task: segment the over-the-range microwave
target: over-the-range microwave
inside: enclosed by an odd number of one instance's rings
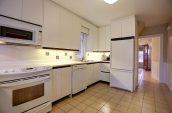
[[[18,29],[18,28],[4,26],[0,26],[0,41],[7,43],[22,44],[37,45],[41,45],[41,42],[40,31],[34,30]]]
[[[35,45],[41,45],[42,41],[42,27],[40,26],[33,25],[26,23],[19,22],[14,20],[9,19],[0,17],[0,42],[2,42],[12,44],[18,44]],[[3,22],[4,20],[5,24],[1,22]]]

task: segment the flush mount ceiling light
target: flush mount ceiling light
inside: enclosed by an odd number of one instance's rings
[[[118,0],[104,0],[105,3],[112,4],[116,3]]]

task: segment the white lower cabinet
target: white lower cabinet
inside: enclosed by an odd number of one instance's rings
[[[75,94],[85,89],[86,89],[87,86],[86,83],[87,67],[87,65],[75,65],[73,66],[72,79],[72,94]]]
[[[95,63],[93,64],[89,64],[75,65],[71,67],[64,67],[53,69],[52,81],[53,87],[53,102],[58,100],[62,98],[71,94],[75,94],[81,91],[86,89],[87,87],[88,86],[95,83],[99,81],[100,67],[100,63]]]
[[[101,63],[100,66],[100,73],[99,80],[107,82],[110,82],[110,63]]]
[[[97,64],[88,64],[87,67],[87,86],[88,86],[97,82],[98,80],[99,82],[99,63],[95,63]]]
[[[87,86],[91,85],[93,82],[93,81],[92,77],[94,72],[93,71],[93,65],[92,64],[88,64],[87,67],[87,77],[86,75]]]
[[[99,63],[95,63],[97,64],[93,64],[93,70],[94,68],[93,73],[93,83],[95,83],[99,81],[99,73],[100,67]]]
[[[53,101],[56,101],[66,96],[71,94],[71,76],[72,72],[71,71],[71,67],[66,67],[62,68],[58,68],[53,70],[53,78],[52,76],[53,80]]]

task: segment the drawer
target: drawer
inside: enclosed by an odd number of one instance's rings
[[[100,71],[109,72],[110,72],[110,64],[108,63],[101,63],[100,66]]]

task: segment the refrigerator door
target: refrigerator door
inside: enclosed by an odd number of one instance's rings
[[[130,40],[121,40],[111,41],[111,69],[118,69],[129,70],[133,70],[134,66],[134,40],[132,39],[128,39]]]
[[[133,71],[121,70],[116,69],[116,71],[114,68],[112,71],[111,69],[110,78],[110,86],[113,87],[114,87],[126,90],[133,92]]]

